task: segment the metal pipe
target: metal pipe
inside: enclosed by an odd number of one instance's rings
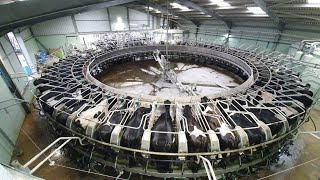
[[[57,139],[44,149],[30,160],[25,164],[22,166],[25,168],[27,167],[33,162],[37,159],[43,154],[50,148],[54,145],[61,140],[68,140],[77,139],[81,142],[79,143],[82,144],[82,141],[80,137],[61,137]]]
[[[33,168],[30,172],[31,175],[33,173],[41,166],[52,156],[57,152],[64,146],[73,139],[69,139],[67,140],[56,149],[48,156]],[[53,162],[54,164],[54,161]]]
[[[212,180],[217,180],[217,179],[214,172],[211,164],[209,160],[200,155],[199,157],[203,160],[204,164],[207,163],[209,170],[209,172],[207,171],[208,177],[212,177],[214,179]],[[207,170],[207,168],[205,169]]]

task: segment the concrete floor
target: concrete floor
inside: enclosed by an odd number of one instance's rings
[[[262,178],[275,173],[309,161],[319,157],[319,159],[306,164],[267,178],[265,179],[274,180],[315,179],[320,179],[320,140],[309,134],[300,134],[291,148],[292,157],[283,157],[283,163],[276,167],[274,166],[269,170],[260,171],[259,173],[243,179],[255,179]],[[25,163],[41,151],[37,147],[37,145],[40,149],[44,149],[52,140],[48,131],[46,120],[39,116],[38,111],[33,109],[31,113],[27,115],[16,144],[23,150],[24,154],[19,157],[13,155],[12,160],[17,159],[21,164]],[[62,180],[101,179],[113,179],[110,178],[70,169],[58,166],[50,166],[46,162],[41,168],[34,173],[34,175],[45,179],[52,180],[58,179]],[[55,159],[57,164],[70,167],[74,167],[74,164],[62,156]],[[318,110],[314,110],[310,113],[319,129],[320,127],[320,109]],[[302,126],[301,131],[313,131],[314,127],[313,122],[309,121]],[[152,178],[144,178],[148,180]]]
[[[16,143],[23,151],[23,155],[18,157],[13,154],[12,160],[18,160],[22,164],[24,164],[40,152],[39,148],[42,150],[52,142],[52,137],[48,131],[47,124],[48,126],[47,120],[39,116],[38,110],[33,109],[32,112],[27,115],[24,122],[19,135],[18,139]],[[36,171],[33,175],[39,177],[49,180],[53,180],[57,179],[62,180],[83,180],[106,179],[113,179],[91,174],[85,173],[70,169],[65,168],[58,166],[50,166],[47,161],[43,166]],[[56,164],[71,167],[76,167],[67,159],[62,156],[59,158],[55,158]],[[30,169],[35,166],[39,162],[45,158],[45,156],[41,156],[38,161],[37,161],[30,166]],[[50,154],[50,149],[47,154]]]
[[[314,136],[310,134],[299,134],[293,145],[290,149],[291,156],[285,156],[281,157],[278,166],[273,166],[268,170],[262,171],[258,177],[259,178],[271,180],[316,180],[320,180],[320,135],[318,132],[318,137]],[[315,126],[311,121],[307,122],[300,128],[300,132],[307,131],[314,131],[316,126],[318,131],[320,127],[320,108],[314,108],[311,112],[311,116],[315,122]],[[299,166],[295,168],[295,166]]]

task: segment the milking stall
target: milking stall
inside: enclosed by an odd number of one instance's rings
[[[54,0],[0,0],[0,177],[5,180],[22,179],[80,179],[148,179],[253,180],[258,179],[283,180],[320,179],[320,102],[320,0],[122,0],[81,0],[73,1]]]

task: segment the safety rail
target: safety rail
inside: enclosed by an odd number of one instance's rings
[[[32,174],[38,169],[47,161],[56,153],[61,149],[68,143],[72,140],[78,140],[81,145],[82,143],[82,139],[78,137],[61,137],[57,139],[49,145],[39,153],[22,166],[17,160],[14,160],[11,164],[16,168],[26,172]],[[61,140],[64,140],[64,142],[57,148],[47,156],[32,169],[31,170],[27,167],[30,165],[35,161],[42,155]],[[54,165],[55,162],[50,160],[50,165]]]

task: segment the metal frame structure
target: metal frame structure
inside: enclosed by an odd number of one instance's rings
[[[245,83],[222,94],[208,96],[209,102],[200,102],[200,96],[195,96],[171,99],[171,107],[178,108],[182,105],[192,105],[192,114],[204,130],[204,134],[211,140],[212,144],[207,152],[158,152],[149,150],[150,142],[147,137],[154,133],[167,133],[182,138],[179,134],[191,134],[188,127],[189,119],[180,113],[175,116],[181,123],[174,132],[159,132],[151,129],[156,118],[154,112],[157,108],[163,106],[163,102],[166,98],[139,96],[108,87],[99,82],[95,77],[106,70],[113,64],[118,64],[122,62],[153,59],[153,51],[157,49],[165,51],[165,47],[151,39],[152,35],[140,34],[121,33],[117,34],[101,35],[100,41],[95,43],[92,48],[66,58],[54,66],[43,70],[45,83],[39,84],[34,90],[39,89],[43,86],[49,87],[49,90],[39,94],[34,91],[39,103],[43,105],[49,105],[53,110],[53,114],[47,114],[54,127],[65,134],[82,138],[84,146],[79,144],[70,146],[85,156],[89,154],[89,158],[120,170],[152,176],[163,177],[199,177],[214,174],[221,177],[226,173],[248,168],[273,156],[280,148],[288,143],[297,130],[308,116],[309,109],[297,102],[296,97],[302,97],[309,100],[313,98],[300,92],[303,85],[294,69],[301,66],[308,66],[308,63],[294,61],[289,57],[284,57],[276,52],[269,54],[262,52],[256,52],[258,48],[253,46],[235,48],[189,39],[179,39],[175,44],[167,45],[168,55],[172,58],[179,55],[183,57],[190,56],[196,59],[204,59],[203,63],[218,62],[215,64],[227,64],[231,68],[243,73]],[[212,130],[209,126],[206,117],[218,118],[220,123],[227,124],[231,132],[241,140],[236,149],[226,150],[219,150],[219,139],[214,138],[222,132]],[[73,127],[76,120],[87,109],[99,106],[98,102],[106,98],[116,102],[104,115],[98,115],[99,120],[85,119],[89,124],[83,133]],[[141,149],[125,147],[120,144],[122,129],[138,129],[143,128],[145,138],[141,145]],[[155,159],[149,158],[155,155],[173,158],[172,163],[177,165],[172,173],[158,173],[152,165]],[[98,127],[104,124],[108,124],[115,127],[111,135],[110,142],[105,142],[95,139],[94,133]],[[152,111],[143,116],[138,127],[130,127],[127,123],[135,110],[140,107],[151,107]],[[192,156],[202,159],[205,163],[202,169],[197,173],[192,173],[184,167],[184,163],[189,163]],[[140,159],[147,164],[134,167],[128,167],[122,157],[131,153],[143,155]],[[278,121],[269,123],[264,122],[252,113],[252,109],[267,111],[278,117]],[[251,130],[257,130],[265,135],[265,141],[258,144],[249,144],[247,132]],[[216,161],[223,161],[229,153],[236,163],[224,170],[217,167]],[[117,155],[115,159],[109,159],[101,158],[97,146],[110,150]],[[238,114],[255,125],[246,128],[235,121],[234,114]],[[65,111],[72,108],[75,103],[80,101],[86,101],[85,105],[78,110],[71,114]],[[61,124],[54,119],[61,113],[69,114],[66,124]],[[111,117],[117,112],[124,114],[119,124],[111,123]],[[297,110],[289,116],[281,109],[285,108],[290,109],[293,105]],[[281,125],[281,130],[276,134],[271,134],[273,125]],[[242,162],[247,155],[254,158],[245,166]],[[205,105],[211,107],[212,113],[206,113],[201,109]],[[119,109],[123,102],[128,100],[130,104],[124,109]],[[78,91],[88,93],[80,98],[75,95]],[[62,76],[57,80],[52,80],[49,76]],[[48,99],[44,100],[49,93],[56,94]],[[265,93],[261,101],[259,93]],[[312,91],[318,92],[319,87]],[[133,99],[126,99],[127,95]],[[95,98],[103,94],[99,99]],[[289,66],[289,62],[294,64]]]

